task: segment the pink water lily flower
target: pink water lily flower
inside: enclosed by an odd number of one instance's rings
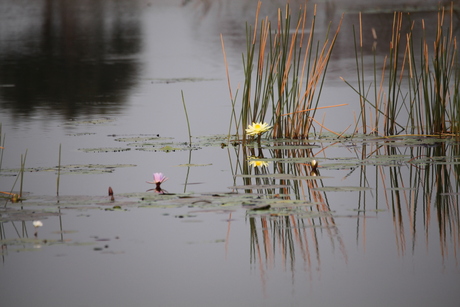
[[[165,181],[169,179],[162,174],[164,173],[154,173],[153,176],[153,180],[152,182],[148,181],[146,181],[147,183],[152,184],[156,184],[158,186]]]

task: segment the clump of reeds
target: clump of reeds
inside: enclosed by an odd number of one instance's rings
[[[330,25],[323,43],[314,38],[316,14],[316,5],[311,21],[307,21],[307,9],[306,4],[300,9],[297,19],[293,22],[289,5],[286,5],[285,11],[278,9],[277,23],[274,27],[268,17],[259,22],[258,18],[261,2],[259,1],[254,27],[247,26],[246,40],[246,52],[243,56],[244,76],[244,85],[242,90],[241,113],[234,110],[233,117],[238,132],[242,127],[243,142],[247,141],[245,129],[249,124],[260,122],[268,122],[272,127],[271,136],[275,138],[307,138],[321,93],[332,50],[340,29],[341,20],[334,35],[330,38]],[[235,109],[233,97],[231,98]]]
[[[359,48],[356,42],[355,49],[358,78],[358,86],[352,88],[360,95],[361,107],[360,121],[363,127],[363,132],[367,133],[367,128],[371,128],[372,132],[382,132],[386,135],[394,135],[403,132],[414,134],[436,135],[445,134],[460,135],[460,74],[458,58],[457,40],[453,33],[454,27],[454,8],[451,4],[450,11],[443,7],[439,8],[434,41],[429,41],[426,34],[426,26],[424,20],[421,21],[421,42],[414,41],[416,25],[415,21],[410,20],[410,15],[405,15],[401,12],[395,12],[393,22],[389,53],[385,58],[381,73],[377,73],[377,67],[374,56],[374,74],[373,78],[374,98],[368,95],[372,86],[366,87],[364,80],[362,44],[362,29],[360,17]],[[403,23],[406,17],[411,24],[407,32],[403,32]],[[366,108],[370,108],[376,111],[366,114]],[[377,75],[381,75],[380,81]]]

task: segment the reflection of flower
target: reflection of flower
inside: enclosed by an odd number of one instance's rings
[[[156,184],[158,186],[162,183],[169,179],[162,174],[164,173],[154,173],[153,176],[153,181],[151,182],[147,181],[147,183],[152,184]]]
[[[250,166],[255,167],[266,167],[270,164],[268,163],[270,162],[262,160],[258,160],[254,158],[250,158],[248,162]]]
[[[310,164],[312,169],[312,170],[316,170],[318,166],[318,162],[316,160],[312,160]]]
[[[264,123],[260,122],[261,123],[253,123],[252,125],[248,125],[248,127],[246,130],[247,135],[253,136],[256,135],[260,135],[265,132],[272,128],[265,122]]]
[[[169,179],[163,175],[165,174],[161,173],[154,173],[153,176],[153,181],[146,181],[147,183],[152,184],[156,184],[156,185],[155,189],[151,189],[147,191],[149,191],[154,190],[156,193],[163,194],[165,193],[165,190],[161,189],[161,183],[162,183]]]
[[[35,237],[39,236],[38,235],[38,228],[43,226],[43,223],[41,222],[42,221],[37,220],[33,221],[33,226],[34,226],[36,230],[34,234]]]
[[[43,225],[43,223],[41,221],[37,220],[35,221],[33,221],[33,225],[35,228],[42,227]]]

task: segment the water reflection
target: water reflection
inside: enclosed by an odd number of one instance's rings
[[[242,150],[243,160],[248,162],[240,166],[244,183],[241,188],[250,193],[254,191],[269,199],[279,200],[280,206],[275,202],[267,213],[263,211],[248,211],[250,230],[251,246],[250,263],[260,271],[261,284],[265,289],[266,277],[266,271],[275,267],[275,259],[281,259],[283,269],[292,271],[292,278],[294,283],[297,262],[301,261],[301,266],[311,279],[312,272],[321,271],[321,244],[330,244],[333,253],[338,250],[345,264],[347,260],[347,252],[339,229],[336,223],[334,213],[331,209],[325,192],[316,189],[323,186],[321,174],[317,168],[316,161],[312,163],[313,151],[317,146],[307,143],[303,143],[286,141],[273,143],[268,147],[249,146]],[[251,167],[255,159],[264,162],[262,167]],[[271,174],[266,161],[275,163]],[[268,159],[264,156],[264,151],[268,151],[270,155]],[[291,163],[297,160],[306,163]],[[322,237],[327,236],[327,241]]]
[[[429,232],[431,223],[436,223],[437,235],[436,241],[439,241],[440,249],[443,260],[452,252],[456,260],[460,244],[460,229],[459,225],[460,217],[458,208],[460,192],[458,158],[460,145],[441,142],[428,147],[420,147],[410,148],[408,153],[404,153],[396,147],[389,147],[383,148],[384,154],[391,155],[409,154],[411,158],[406,169],[399,167],[390,167],[387,172],[390,189],[385,191],[388,200],[387,207],[392,211],[397,243],[400,251],[403,255],[409,245],[413,254],[420,231],[427,247],[431,237]],[[406,244],[405,227],[409,227],[410,239],[409,244]]]
[[[438,10],[442,4],[448,10],[452,1],[421,1],[417,0],[393,1],[383,1],[379,0],[367,1],[321,1],[313,2],[302,0],[289,1],[293,19],[297,17],[297,11],[300,6],[307,4],[307,22],[311,22],[314,12],[316,13],[315,32],[317,40],[322,40],[329,28],[335,29],[344,13],[343,23],[332,53],[333,64],[328,66],[328,76],[337,81],[339,77],[345,77],[356,72],[354,36],[359,40],[359,31],[360,25],[359,12],[363,13],[361,23],[363,31],[362,36],[363,50],[368,56],[378,55],[377,63],[379,68],[383,65],[383,57],[389,53],[389,43],[392,37],[392,25],[394,21],[394,11],[404,12],[405,19],[402,28],[404,33],[413,26],[416,31],[413,39],[418,42],[421,36],[436,37],[436,27],[427,27],[422,31],[422,20],[428,25],[436,23]],[[197,14],[196,21],[202,24],[211,24],[207,27],[214,37],[222,33],[229,56],[236,55],[234,62],[241,63],[240,57],[246,43],[244,34],[246,24],[253,25],[258,1],[198,0],[184,0],[183,4],[187,7],[192,7]],[[277,9],[285,10],[286,1],[280,0],[276,0],[262,3],[259,15],[261,19],[267,15],[272,22],[277,21]],[[374,68],[372,61],[366,61],[366,69],[371,72]],[[458,15],[456,13],[454,22],[455,28],[453,32],[458,33]]]
[[[14,252],[39,249],[46,245],[50,245],[64,243],[64,235],[61,208],[58,201],[57,204],[57,210],[54,212],[38,212],[33,209],[25,209],[24,207],[16,208],[7,208],[6,205],[2,209],[2,218],[0,224],[0,237],[1,247],[0,254],[4,264],[9,253],[8,247],[14,247]],[[45,226],[52,220],[53,220],[57,217],[59,227],[59,239],[55,240],[41,239],[39,227]],[[44,223],[39,219],[46,219]]]
[[[460,144],[454,140],[408,136],[388,140],[368,137],[360,141],[356,141],[337,138],[329,144],[324,142],[312,143],[285,141],[274,141],[262,143],[262,148],[253,143],[240,151],[243,157],[273,163],[272,171],[267,167],[250,167],[248,163],[237,165],[237,178],[242,177],[244,185],[235,187],[248,193],[257,192],[265,199],[294,200],[300,201],[281,206],[272,206],[266,214],[250,215],[251,249],[251,263],[264,262],[260,269],[273,266],[274,255],[280,252],[284,264],[293,267],[297,255],[301,255],[310,270],[312,259],[317,259],[318,270],[320,262],[317,233],[327,234],[332,245],[338,245],[345,262],[347,257],[336,218],[356,217],[356,244],[366,249],[367,226],[366,222],[369,217],[377,217],[380,212],[389,212],[393,223],[386,226],[394,229],[396,247],[400,256],[404,256],[408,249],[414,254],[424,245],[427,251],[429,243],[439,245],[443,262],[453,256],[457,262],[460,243],[460,214],[458,207],[460,192],[458,157],[460,153]],[[353,214],[330,210],[338,207],[336,194],[342,190],[355,194],[350,199],[357,199],[351,209]],[[333,177],[327,177],[338,169],[348,172],[339,181],[352,180],[354,186],[343,188],[343,181],[338,187],[329,185]],[[337,150],[337,145],[346,148],[348,152],[354,153],[355,158],[332,157],[332,152]],[[322,154],[320,169],[313,169],[310,162]]]
[[[139,3],[131,0],[113,1],[108,0],[94,1],[71,1],[44,0],[40,1],[2,1],[0,15],[3,29],[0,38],[0,98],[1,108],[10,110],[14,114],[31,115],[39,109],[43,110],[48,114],[56,113],[67,118],[73,118],[81,114],[91,114],[95,112],[103,114],[123,107],[126,96],[135,83],[139,70],[139,63],[132,57],[140,52],[142,47],[140,18],[141,10]]]

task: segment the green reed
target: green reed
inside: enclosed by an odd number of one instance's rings
[[[0,122],[0,170],[1,172],[3,157],[3,152],[5,145],[5,136],[4,134],[2,138],[2,125]]]
[[[187,124],[189,140],[189,145],[191,148],[192,144],[192,137],[191,132],[189,119],[187,110],[185,100],[183,91],[181,89],[181,94],[183,106],[185,114]]]
[[[273,138],[307,138],[316,112],[332,50],[341,26],[341,20],[334,35],[330,39],[330,24],[327,30],[326,36],[323,42],[315,41],[316,5],[311,21],[307,21],[307,10],[306,5],[299,10],[297,19],[293,21],[289,5],[286,5],[285,11],[278,9],[277,23],[273,28],[271,21],[266,17],[259,22],[259,13],[261,2],[259,1],[254,27],[246,26],[246,52],[243,56],[244,79],[239,117],[235,122],[237,130],[242,127],[243,142],[246,143],[246,133],[244,129],[253,122],[268,122],[274,127],[271,131]],[[311,27],[306,29],[309,22]]]
[[[58,163],[57,175],[56,184],[56,195],[59,196],[60,179],[61,171],[61,146],[62,144],[59,145]]]
[[[361,103],[361,111],[359,120],[362,124],[364,134],[369,126],[373,132],[382,132],[386,135],[392,135],[399,134],[404,131],[411,134],[423,134],[434,135],[445,134],[460,135],[460,129],[460,74],[458,58],[457,40],[453,33],[454,27],[453,4],[449,11],[444,8],[439,8],[434,41],[429,41],[424,20],[421,20],[421,26],[411,19],[410,15],[399,12],[394,13],[389,53],[384,59],[380,79],[376,76],[379,74],[374,53],[374,70],[373,79],[370,86],[366,88],[364,77],[363,62],[358,60],[362,55],[362,48],[355,47],[356,63],[358,78],[358,86],[353,86],[347,82],[359,95]],[[365,110],[370,107],[375,110],[373,117],[367,115]],[[373,83],[374,99],[368,95]],[[421,33],[420,42],[416,42],[413,37]],[[362,47],[362,29],[360,25],[360,46]],[[405,23],[409,23],[408,30],[403,30]],[[416,28],[421,28],[421,32],[416,32]]]
[[[25,164],[28,150],[26,149],[25,153],[23,156],[21,153],[21,160],[20,177],[20,184],[19,197],[21,198],[23,194],[23,184],[24,178]]]

